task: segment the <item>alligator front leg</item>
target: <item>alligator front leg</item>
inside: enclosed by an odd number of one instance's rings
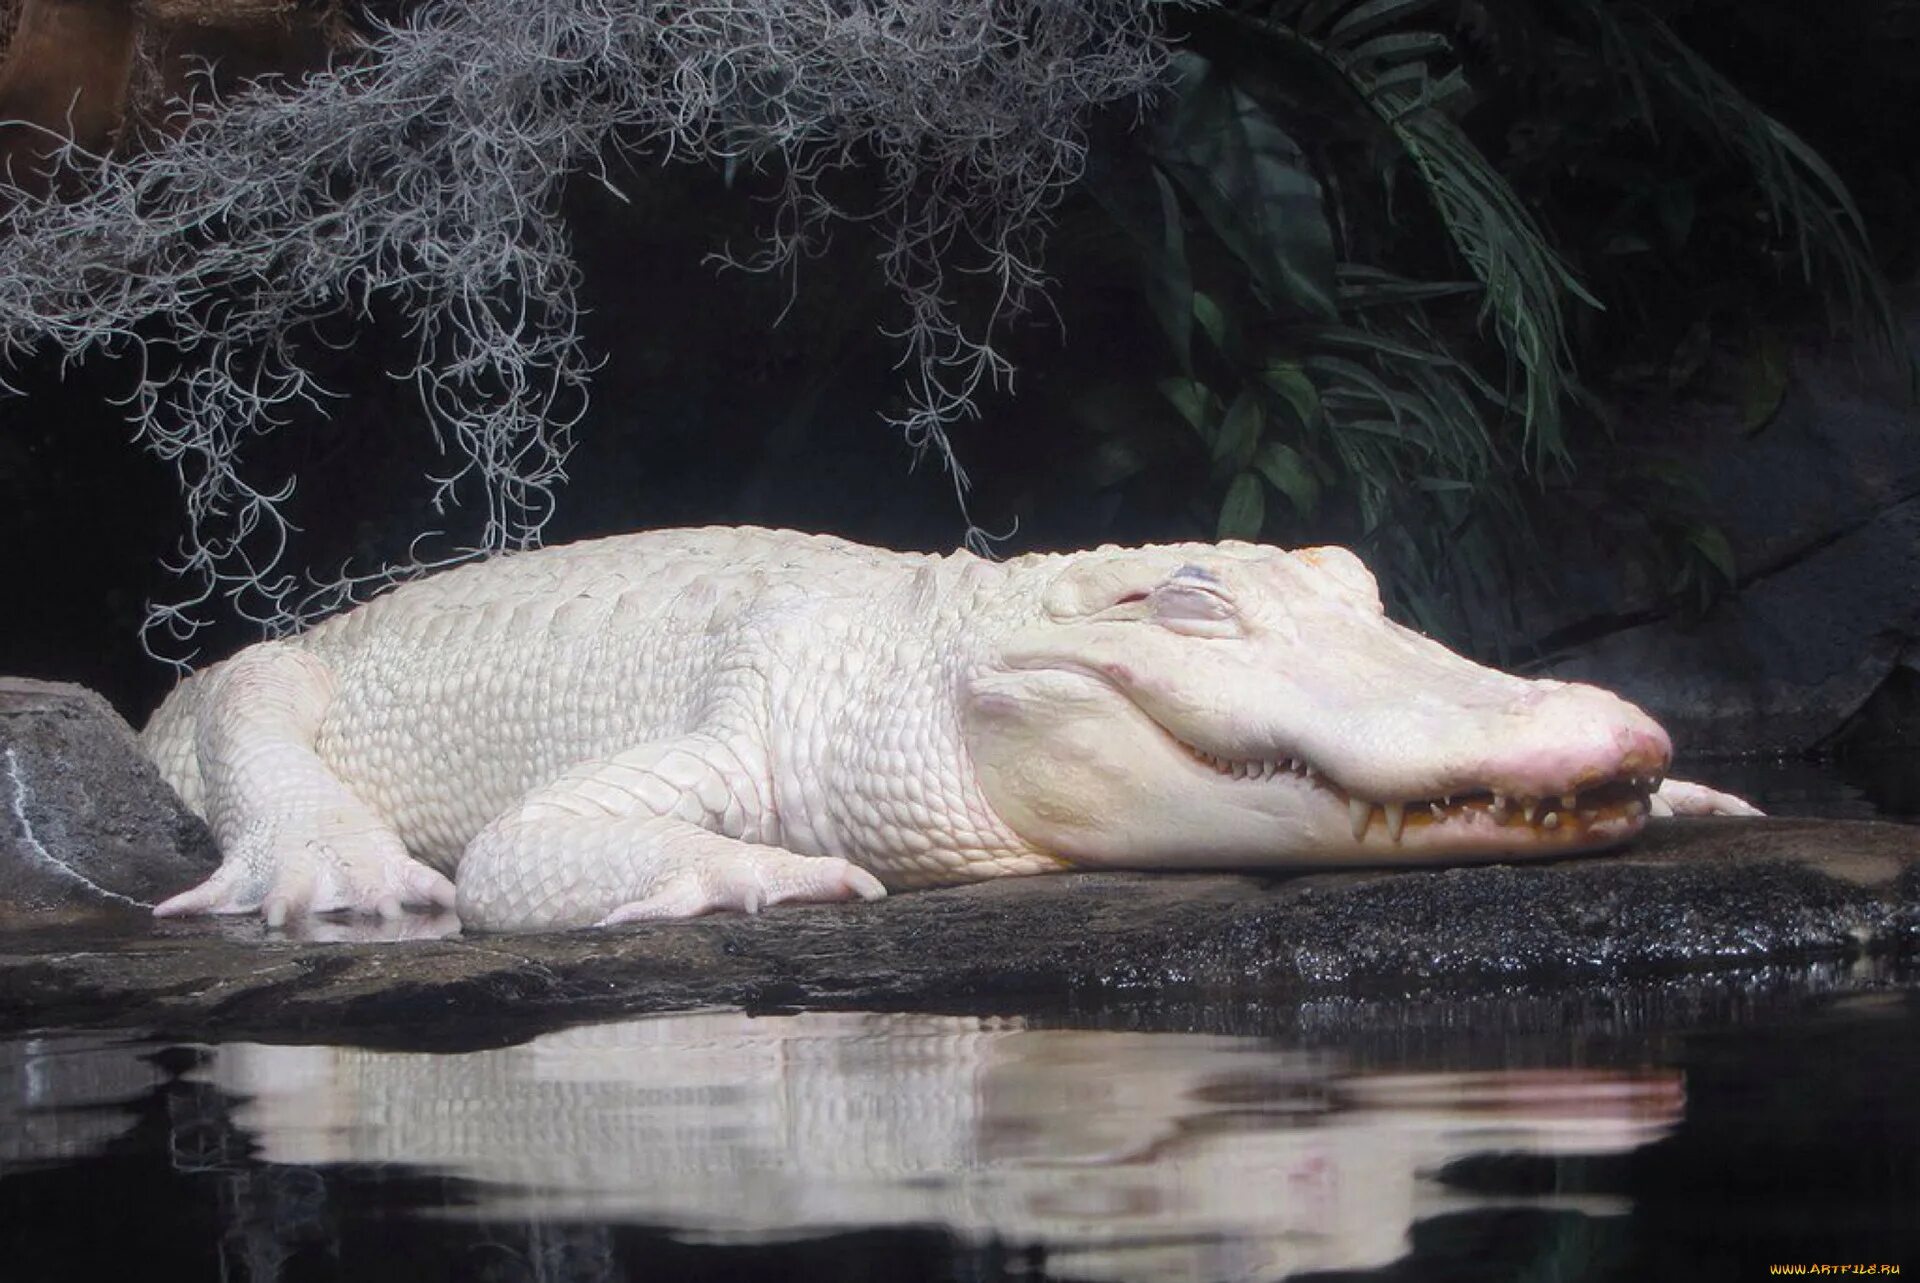
[[[454,888],[444,875],[410,857],[399,837],[324,764],[314,750],[318,729],[333,696],[333,679],[323,662],[308,653],[277,643],[265,643],[241,652],[215,674],[195,721],[195,754],[206,798],[206,816],[222,854],[222,864],[207,881],[156,906],[156,916],[262,912],[269,927],[280,927],[291,914],[348,910],[398,917],[407,905],[452,905]]]
[[[1651,814],[1657,817],[1681,815],[1761,816],[1765,813],[1737,796],[1685,781],[1669,779],[1663,782],[1651,800]]]
[[[496,819],[468,845],[457,871],[458,911],[464,926],[486,929],[518,929],[690,918],[725,909],[749,912],[781,902],[824,902],[881,898],[886,890],[874,875],[841,858],[802,855],[759,841],[763,812],[744,766],[724,744],[708,735],[637,747],[612,759],[580,765]]]

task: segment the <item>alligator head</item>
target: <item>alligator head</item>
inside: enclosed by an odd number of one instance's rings
[[[967,681],[963,711],[968,744],[986,798],[1021,839],[1079,865],[1115,867],[1381,863],[1578,852],[1618,844],[1641,829],[1672,752],[1666,732],[1637,707],[1597,687],[1515,677],[1477,664],[1386,618],[1374,578],[1351,552],[1334,547],[1290,551],[1232,543],[1105,550],[1072,558],[1035,558],[1014,572],[1029,593],[988,660]]]

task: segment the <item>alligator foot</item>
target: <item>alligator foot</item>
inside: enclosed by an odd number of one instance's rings
[[[764,907],[785,902],[818,903],[881,899],[887,891],[873,874],[839,858],[798,856],[780,852],[746,850],[674,874],[644,898],[620,906],[600,920],[598,925],[687,919],[718,911],[741,911],[752,915]]]
[[[231,842],[221,867],[206,882],[157,904],[154,915],[164,917],[198,914],[241,914],[261,911],[269,928],[282,927],[290,917],[346,910],[398,919],[410,905],[452,908],[455,889],[445,876],[409,856],[396,837],[385,831],[365,832],[348,839],[292,836],[278,825],[266,825],[252,838]]]
[[[317,658],[282,645],[264,644],[243,653],[221,671],[199,711],[195,737],[209,821],[223,854],[222,864],[206,882],[156,905],[155,916],[262,912],[269,927],[282,927],[291,916],[346,910],[397,919],[409,905],[452,907],[455,889],[442,873],[411,858],[398,836],[318,758],[313,747],[317,729],[334,692],[331,674]]]
[[[1656,817],[1682,815],[1761,816],[1765,813],[1739,797],[1690,782],[1669,779],[1663,782],[1651,801],[1651,813]]]

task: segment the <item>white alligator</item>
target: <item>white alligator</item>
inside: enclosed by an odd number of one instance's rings
[[[1599,688],[1509,675],[1474,663],[1385,618],[1374,578],[1346,549],[1186,544],[1011,558],[903,554],[795,532],[719,528],[626,535],[500,557],[405,585],[293,638],[257,644],[184,680],[154,715],[141,741],[167,778],[210,824],[224,859],[208,881],[160,904],[157,914],[262,912],[271,926],[294,914],[454,906],[468,927],[519,928],[666,919],[1070,869],[1378,864],[1573,853],[1621,844],[1658,811],[1754,813],[1736,798],[1664,779],[1670,739],[1642,710]]]

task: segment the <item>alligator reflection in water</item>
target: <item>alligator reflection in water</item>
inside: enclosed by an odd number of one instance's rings
[[[856,1227],[940,1224],[964,1239],[1044,1247],[1049,1272],[1094,1279],[1275,1278],[1298,1270],[1370,1268],[1401,1257],[1416,1219],[1491,1204],[1430,1178],[1450,1161],[1477,1153],[1619,1153],[1663,1136],[1679,1119],[1684,1097],[1677,1072],[1544,1071],[1371,1075],[1344,1072],[1335,1060],[1248,1038],[1031,1029],[1016,1021],[906,1015],[701,1013],[574,1029],[504,1049],[452,1056],[233,1043],[209,1049],[190,1077],[238,1099],[231,1118],[250,1137],[256,1161],[274,1165],[393,1164],[476,1183],[478,1202],[452,1211],[493,1221],[627,1221],[672,1227],[682,1239],[782,1239]],[[1603,1214],[1625,1209],[1621,1200],[1509,1200]]]
[[[135,1100],[164,1085],[170,1074],[140,1054],[146,1049],[86,1035],[61,1035],[0,1042],[0,1175],[17,1168],[79,1159],[97,1152],[132,1128],[132,1112],[111,1106]]]
[[[499,1051],[449,1057],[250,1045],[221,1047],[202,1073],[249,1100],[236,1114],[269,1162],[402,1162],[503,1188],[476,1210],[489,1217],[639,1219],[702,1235],[780,1236],[852,1226],[942,1223],[963,1235],[1047,1244],[1049,1262],[1083,1278],[1218,1276],[1224,1250],[1247,1276],[1382,1264],[1400,1256],[1410,1221],[1458,1205],[1419,1174],[1474,1151],[1615,1152],[1655,1138],[1678,1119],[1682,1098],[1677,1076],[1494,1074],[1343,1077],[1329,1061],[1243,1038],[1026,1029],[1018,1023],[942,1017],[818,1014],[765,1018],[717,1012],[576,1029]]]

